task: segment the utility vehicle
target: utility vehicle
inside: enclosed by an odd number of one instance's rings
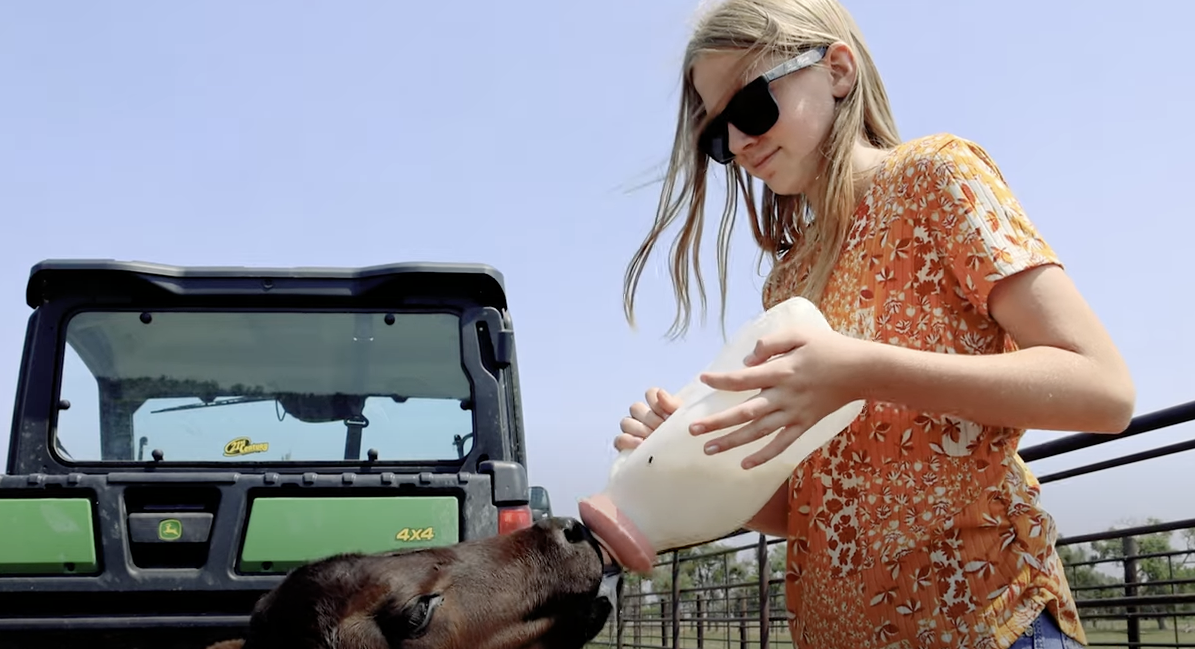
[[[51,260],[34,265],[27,286],[28,319],[5,475],[0,476],[0,647],[195,647],[243,633],[254,601],[302,562],[345,551],[367,552],[442,544],[506,533],[550,513],[546,491],[529,486],[513,329],[502,274],[482,264],[409,263],[353,269],[184,267],[106,260]]]

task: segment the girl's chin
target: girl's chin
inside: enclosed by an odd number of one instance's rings
[[[811,189],[808,177],[800,173],[783,173],[779,170],[774,170],[763,175],[767,177],[758,178],[775,194],[782,196],[796,196],[804,193]]]
[[[761,179],[768,188],[775,194],[781,196],[796,196],[803,193],[803,189],[795,183],[789,182],[784,182],[782,178],[774,177],[767,179]]]

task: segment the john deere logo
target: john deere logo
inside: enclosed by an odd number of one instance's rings
[[[165,519],[159,522],[158,533],[159,539],[166,541],[171,541],[179,539],[182,535],[182,523],[177,519]]]
[[[240,437],[232,440],[226,444],[223,451],[223,455],[227,457],[233,457],[256,453],[266,452],[269,448],[269,444],[265,442],[259,443],[252,443],[249,437]]]

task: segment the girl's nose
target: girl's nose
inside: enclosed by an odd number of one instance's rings
[[[728,143],[730,151],[737,156],[744,150],[755,142],[759,138],[744,134],[731,123],[728,127]]]

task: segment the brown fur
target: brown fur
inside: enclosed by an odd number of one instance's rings
[[[574,519],[544,519],[531,527],[510,534],[438,548],[369,555],[351,554],[334,556],[297,568],[280,585],[259,599],[252,616],[248,638],[220,641],[207,649],[511,649],[535,647],[541,649],[580,649],[601,630],[613,606],[599,591],[603,577],[600,551],[587,530]],[[436,602],[424,630],[412,634],[411,627],[419,618],[420,602]]]

